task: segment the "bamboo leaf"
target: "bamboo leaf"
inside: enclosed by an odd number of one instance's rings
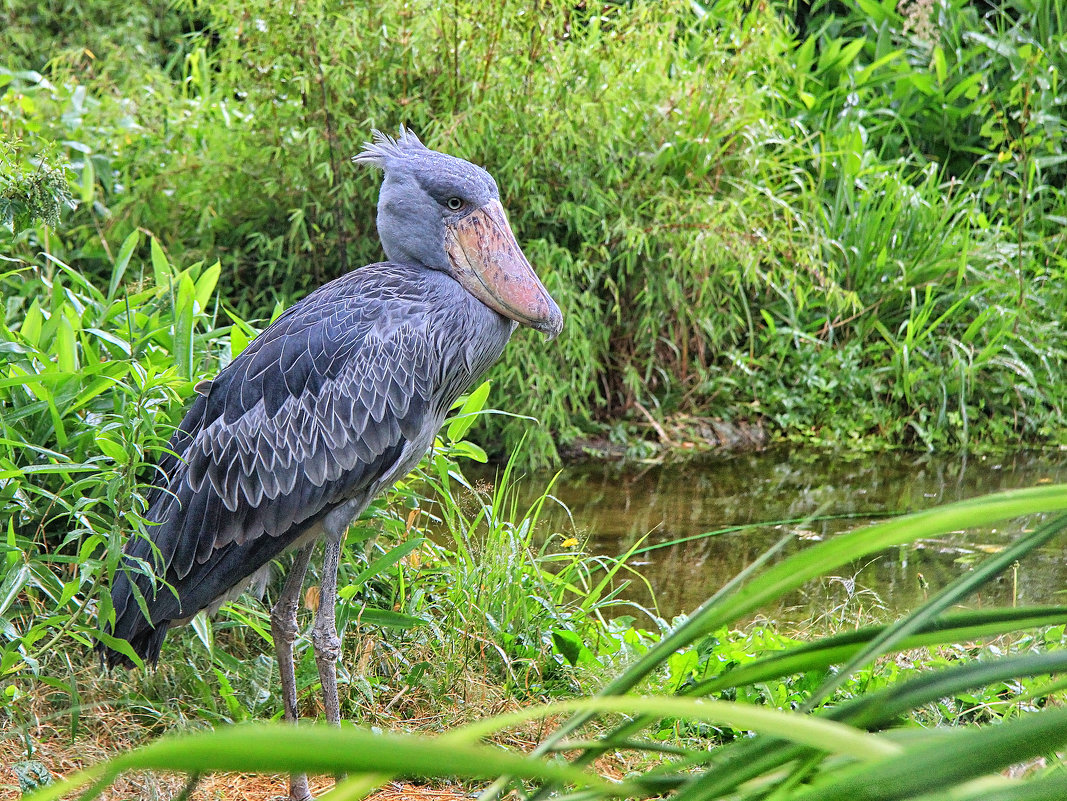
[[[221,263],[217,261],[204,271],[195,282],[195,295],[198,306],[201,311],[207,308],[221,273]]]
[[[126,238],[121,245],[113,267],[108,289],[107,299],[109,303],[114,299],[121,284],[133,253],[139,243],[140,233],[135,229]]]
[[[473,424],[477,416],[483,409],[490,390],[490,381],[485,381],[469,394],[457,414],[447,428],[447,438],[454,443],[462,440]]]
[[[345,589],[349,597],[369,579],[394,566],[409,554],[421,546],[426,540],[422,537],[416,537],[402,543],[377,558],[361,571]]]
[[[193,377],[193,332],[195,325],[195,313],[194,308],[195,288],[191,278],[187,275],[182,275],[178,282],[178,290],[175,305],[174,334],[174,356],[179,375],[190,381]]]
[[[351,617],[356,617],[361,625],[378,626],[388,628],[409,629],[426,625],[426,621],[415,616],[389,610],[370,608],[364,608]]]
[[[30,578],[30,572],[28,566],[22,564],[15,568],[7,570],[3,581],[0,585],[0,616],[4,615],[15,599],[23,590]]]
[[[151,262],[153,270],[153,279],[157,288],[164,288],[170,285],[173,271],[169,262],[162,248],[154,236],[152,237],[150,243]]]

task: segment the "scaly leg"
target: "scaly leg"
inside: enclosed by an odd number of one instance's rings
[[[340,725],[340,714],[336,672],[336,665],[340,655],[341,643],[336,631],[335,614],[337,595],[337,576],[343,531],[338,533],[328,532],[325,541],[325,548],[320,587],[319,606],[311,636],[323,691],[324,709],[327,722],[334,725]]]
[[[282,685],[284,709],[284,719],[295,725],[298,719],[297,692],[293,651],[293,644],[297,635],[297,612],[302,585],[314,546],[313,542],[306,545],[297,552],[281,593],[271,612],[271,626]],[[312,798],[305,773],[290,775],[290,801],[310,801]]]

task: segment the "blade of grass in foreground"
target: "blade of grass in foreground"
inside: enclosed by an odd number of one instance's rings
[[[901,752],[901,747],[884,739],[836,722],[744,704],[700,700],[626,697],[577,700],[537,707],[474,724],[438,738],[374,734],[360,729],[317,726],[293,727],[287,724],[255,724],[165,738],[76,775],[27,797],[27,801],[53,801],[90,782],[94,783],[81,797],[85,801],[96,798],[121,772],[128,770],[169,770],[197,774],[214,771],[297,772],[320,774],[351,772],[379,776],[408,775],[442,777],[490,778],[504,773],[526,779],[573,784],[595,790],[601,797],[628,795],[635,789],[628,783],[611,783],[569,765],[535,759],[475,744],[478,739],[502,727],[561,712],[591,709],[601,712],[638,713],[687,718],[758,731],[812,748],[868,762],[878,762]]]
[[[1067,798],[1067,774],[1060,772],[1023,781],[1013,781],[1002,779],[995,781],[974,782],[974,786],[956,788],[949,791],[939,791],[914,797],[914,801],[1055,801]]]
[[[1067,742],[1067,709],[1062,708],[1034,713],[996,725],[975,729],[956,729],[932,743],[906,749],[904,753],[874,765],[848,766],[834,775],[816,781],[809,787],[791,796],[791,801],[895,801],[947,789],[987,774],[993,773],[1036,756],[1052,753]]]
[[[701,606],[684,622],[603,689],[598,695],[607,696],[625,693],[661,665],[670,654],[717,628],[727,625],[794,590],[813,578],[867,555],[899,545],[961,529],[990,525],[1008,518],[1067,509],[1067,485],[1050,485],[994,494],[947,505],[859,529],[818,544],[785,559],[746,582],[729,595],[717,596]],[[555,747],[561,740],[593,717],[592,713],[582,713],[572,718],[539,744],[533,753],[543,754]],[[498,783],[483,796],[487,799],[498,793],[503,785]]]
[[[626,696],[615,698],[594,697],[539,706],[469,724],[439,739],[463,743],[477,740],[503,728],[561,712],[588,711],[651,715],[659,718],[672,717],[701,721],[764,733],[813,748],[862,760],[878,759],[898,752],[900,747],[881,738],[834,721],[742,703],[701,699]]]
[[[987,558],[973,569],[957,578],[915,610],[874,637],[840,669],[832,673],[801,707],[801,711],[810,710],[844,683],[852,673],[879,655],[895,648],[913,633],[932,623],[943,610],[966,597],[1067,527],[1067,516],[1061,515],[1022,537],[999,553]],[[735,787],[742,776],[756,776],[757,765],[768,771],[772,765],[784,764],[796,754],[789,754],[793,749],[772,741],[756,742],[744,754],[734,754],[733,759],[736,769],[720,768],[706,774],[678,797],[680,801],[694,801],[705,796],[704,785],[713,788],[706,791],[713,797],[728,787]],[[888,704],[900,688],[890,688],[874,697]],[[849,709],[842,708],[836,711],[845,716],[856,709],[848,704]],[[834,719],[843,720],[850,719],[834,714]]]
[[[925,704],[996,683],[1031,676],[1067,671],[1067,652],[1057,651],[999,659],[991,662],[975,662],[922,675],[897,685],[892,685],[878,692],[856,698],[830,710],[824,719],[836,720],[862,729],[873,730],[893,725],[900,717]],[[758,737],[732,743],[712,753],[703,754],[682,766],[672,766],[672,771],[714,761],[714,766],[694,779],[691,774],[680,778],[688,785],[675,797],[676,801],[719,798],[751,780],[771,773],[789,762],[810,755],[809,749],[777,740]]]
[[[680,694],[693,697],[773,680],[794,674],[825,670],[848,659],[884,630],[886,626],[874,626],[840,634],[771,655],[740,666],[713,678],[685,687]],[[922,629],[898,644],[897,649],[903,650],[970,641],[985,637],[993,637],[1023,630],[1067,623],[1067,607],[1032,607],[1028,608],[971,610],[961,611],[927,623]],[[649,725],[654,719],[648,716],[639,716],[621,724],[592,743],[585,743],[582,754],[571,762],[578,766],[587,765],[604,752],[617,748],[630,747],[629,738]],[[749,766],[758,741],[746,741],[747,756],[739,761]],[[856,721],[834,717],[854,725]]]
[[[911,614],[867,638],[867,643],[852,654],[845,668],[834,672],[805,705],[805,710],[814,707],[817,700],[836,689],[849,673],[878,655],[900,647],[915,633],[933,626],[939,613],[972,592],[1067,527],[1067,518],[1061,516],[1045,524],[954,581]],[[1063,670],[1067,664],[1060,653],[1040,658],[1028,657],[972,666],[924,677],[838,707],[829,717],[866,728],[888,725],[894,716],[951,693],[949,688],[974,682],[972,687],[1013,677],[1012,670],[1051,672]],[[677,797],[678,801],[696,801],[707,798],[716,798],[748,781],[805,756],[803,749],[763,737],[730,745],[714,758],[716,765],[686,787]],[[994,610],[1001,619],[1015,610]],[[938,682],[948,684],[940,692]],[[928,695],[932,686],[934,695]]]
[[[932,622],[947,608],[969,596],[983,585],[1067,528],[1067,515],[1060,515],[1020,538],[1002,551],[985,559],[971,570],[960,576],[925,602],[917,609],[885,629],[849,660],[847,664],[826,679],[805,704],[805,709],[811,709],[837,689],[858,669],[876,657],[894,648],[909,636]]]
[[[905,511],[853,512],[787,518],[728,526],[698,534],[661,541],[635,548],[632,552],[633,557],[691,542],[761,529],[770,529],[782,527],[810,526],[817,523],[840,520],[870,520],[902,516]]]
[[[827,669],[850,658],[884,631],[887,626],[873,626],[828,637],[787,650],[773,653],[766,657],[740,666],[720,675],[684,688],[683,695],[698,696],[794,674]],[[1067,624],[1067,607],[1028,607],[1005,609],[966,610],[930,621],[895,646],[893,650],[904,650],[970,641],[986,637],[995,637],[1028,629]]]
[[[200,773],[212,771],[245,771],[270,773],[305,772],[314,774],[367,773],[394,775],[455,776],[486,779],[505,773],[535,780],[570,783],[596,788],[605,796],[626,792],[626,785],[608,783],[597,776],[565,764],[556,764],[454,739],[378,734],[351,727],[304,726],[298,727],[280,723],[260,723],[163,738],[130,753],[84,771],[26,797],[26,801],[54,801],[93,781],[93,786],[81,797],[87,801],[98,796],[121,772],[129,770],[166,770]]]

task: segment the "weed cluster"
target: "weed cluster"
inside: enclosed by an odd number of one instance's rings
[[[107,615],[105,587],[116,566],[126,535],[143,523],[144,499],[153,478],[152,465],[170,437],[171,417],[206,364],[217,364],[226,327],[216,325],[206,311],[219,275],[219,265],[174,270],[153,241],[152,274],[126,275],[138,236],[135,232],[122,245],[107,289],[97,287],[82,274],[54,257],[41,269],[22,268],[0,276],[5,316],[0,323],[0,514],[6,535],[0,609],[5,621],[0,675],[9,676],[33,669],[67,635],[86,645],[93,626],[89,612],[102,602]]]

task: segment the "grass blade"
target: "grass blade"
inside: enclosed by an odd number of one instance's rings
[[[305,772],[314,774],[355,773],[486,778],[505,773],[531,779],[565,782],[599,789],[603,794],[625,794],[626,784],[614,785],[570,766],[532,759],[485,746],[461,742],[456,738],[435,738],[377,734],[361,729],[314,726],[295,727],[280,723],[259,723],[163,738],[79,775],[81,785],[102,776],[104,785],[125,770],[169,770],[201,773],[214,771]],[[25,797],[27,801],[51,801],[71,792],[71,782],[62,782]]]
[[[976,729],[958,729],[947,735],[936,737],[936,743],[928,739],[879,765],[866,765],[844,768],[837,776],[816,782],[809,788],[794,795],[793,801],[890,801],[925,795],[936,790],[943,790],[1037,756],[1051,753],[1067,742],[1067,709],[1060,708],[1031,714],[997,725]]]
[[[883,728],[894,724],[903,715],[925,704],[994,683],[1042,674],[1067,671],[1067,652],[1054,652],[1001,659],[993,662],[972,663],[931,673],[845,703],[829,712],[825,717],[867,730]],[[737,742],[688,763],[687,767],[713,761],[715,767],[701,775],[675,797],[675,801],[693,801],[718,798],[755,778],[769,773],[792,761],[810,756],[810,750],[776,740],[757,738]]]
[[[848,662],[845,666],[828,678],[812,695],[805,706],[810,709],[842,685],[851,674],[878,655],[893,648],[900,642],[932,621],[944,610],[968,596],[988,581],[1067,528],[1067,516],[1062,515],[1046,523],[997,554],[986,559],[975,568],[959,577],[913,612],[895,624],[887,627]]]
[[[989,525],[1004,519],[1030,514],[1067,509],[1067,485],[1049,485],[988,495],[939,507],[856,530],[821,543],[791,556],[771,567],[727,596],[715,596],[699,608],[682,625],[664,637],[643,656],[604,688],[600,694],[604,696],[625,693],[662,664],[669,654],[692,643],[704,634],[726,625],[800,587],[807,581],[849,562],[888,548],[957,529]],[[569,720],[539,744],[533,753],[541,754],[553,749],[562,739],[592,718],[592,713],[582,713]]]
[[[876,626],[843,633],[799,646],[738,667],[714,678],[685,687],[682,692],[688,696],[698,696],[774,680],[793,674],[826,669],[847,660],[887,627]],[[929,623],[896,646],[900,651],[1002,635],[1011,632],[1067,623],[1067,607],[1035,607],[1010,609],[968,610]],[[600,737],[596,744],[588,744],[572,764],[587,765],[606,751],[627,746],[627,740],[652,722],[653,718],[641,716],[624,723]],[[766,741],[747,741],[743,744],[728,745],[727,750],[744,749],[745,756],[732,761],[739,766],[753,766]],[[869,729],[874,725],[850,718],[830,717]],[[783,764],[789,759],[781,759],[775,764]],[[750,770],[751,775],[758,775],[759,770]],[[730,783],[731,788],[742,781]]]
[[[700,699],[625,696],[618,698],[595,697],[534,707],[467,725],[441,738],[449,741],[468,742],[484,737],[502,728],[557,713],[579,710],[628,714],[645,714],[657,717],[677,717],[767,733],[814,748],[863,760],[870,760],[898,752],[900,747],[885,740],[837,722],[743,703]]]
[[[772,680],[791,674],[825,669],[845,661],[882,634],[888,626],[874,626],[829,637],[743,665],[720,676],[693,685],[685,689],[685,695],[702,695],[734,687]],[[962,612],[933,621],[926,621],[920,629],[896,644],[893,650],[905,650],[1002,635],[1009,632],[1067,623],[1067,607],[1034,607],[1030,608],[975,610]]]

